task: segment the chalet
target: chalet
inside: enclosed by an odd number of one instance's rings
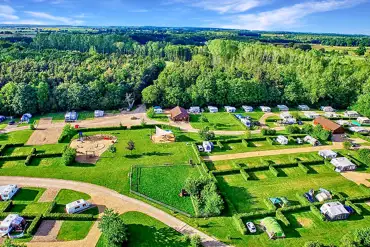
[[[172,121],[189,121],[189,115],[187,111],[183,108],[178,106],[170,110],[170,117]]]
[[[329,131],[333,133],[334,134],[342,134],[346,131],[345,130],[343,127],[336,123],[326,118],[322,117],[319,117],[314,119],[314,124],[317,125],[321,125],[323,128],[324,129]]]

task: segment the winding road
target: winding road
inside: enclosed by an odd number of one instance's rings
[[[92,184],[80,182],[58,179],[38,178],[22,177],[0,176],[0,185],[11,184],[16,184],[20,186],[49,188],[54,189],[69,189],[85,193],[90,195],[92,203],[97,204],[101,212],[105,207],[113,209],[120,214],[131,211],[136,211],[144,213],[158,220],[171,227],[182,234],[193,235],[198,235],[201,237],[203,245],[209,247],[226,247],[227,245],[217,240],[213,237],[207,235],[159,209],[146,203],[130,197],[120,194],[113,190],[100,186]],[[36,247],[80,247],[82,246],[91,247],[95,246],[101,234],[98,228],[98,222],[96,222],[85,239],[76,241],[58,242],[31,242],[27,244],[27,246]]]

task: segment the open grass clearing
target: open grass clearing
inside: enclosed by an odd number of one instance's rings
[[[312,169],[311,174],[306,174],[297,167],[291,168],[278,169],[283,177],[276,177],[268,170],[261,171],[250,173],[254,180],[246,181],[240,174],[217,177],[220,189],[234,206],[239,213],[246,213],[252,210],[261,210],[268,209],[263,200],[270,197],[278,197],[282,196],[286,197],[294,203],[298,203],[296,193],[302,194],[312,189],[318,190],[319,188],[323,188],[339,192],[345,196],[357,196],[364,195],[364,191],[359,188],[356,184],[346,179],[342,176],[324,165],[314,165],[309,167]]]
[[[92,226],[95,222],[93,221],[63,221],[60,229],[57,236],[57,240],[62,241],[67,241],[80,240],[85,238],[89,232]]]
[[[237,120],[234,115],[226,112],[219,112],[217,113],[210,113],[194,114],[190,114],[190,123],[192,127],[197,129],[201,129],[205,127],[209,127],[211,131],[212,130],[220,130],[241,131],[246,130],[242,123]],[[204,116],[208,121],[208,122],[201,121]]]
[[[45,188],[41,188],[25,187],[21,187],[12,199],[14,201],[25,201],[36,202],[42,195],[45,191]]]
[[[180,197],[179,195],[181,191],[184,187],[186,179],[190,177],[195,177],[200,176],[199,170],[195,167],[191,167],[190,165],[177,165],[173,166],[144,167],[138,167],[137,173],[139,177],[133,180],[133,184],[138,181],[138,192],[147,196],[153,199],[161,202],[185,212],[194,215],[194,211],[192,203],[190,197]]]
[[[164,247],[162,246],[171,247],[189,247],[190,243],[184,239],[183,235],[179,233],[175,230],[157,220],[150,217],[142,213],[136,212],[129,212],[121,215],[121,217],[128,227],[129,239],[125,246],[130,247]],[[101,236],[96,246],[97,247],[109,247],[108,243],[104,238],[104,236]]]

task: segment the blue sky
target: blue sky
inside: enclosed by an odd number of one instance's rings
[[[153,26],[190,27],[212,27],[260,30],[279,30],[309,32],[354,33],[370,34],[370,0],[306,0],[302,1],[286,0],[0,0],[0,23],[5,24],[68,25],[111,26],[143,26],[148,25]]]

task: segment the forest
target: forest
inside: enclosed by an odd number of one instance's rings
[[[142,102],[152,105],[160,105],[164,107],[214,104],[220,106],[228,104],[238,106],[245,104],[255,105],[284,103],[288,105],[306,104],[315,106],[329,104],[337,108],[354,108],[366,115],[370,116],[370,69],[368,57],[357,59],[338,53],[278,46],[259,42],[247,42],[224,38],[212,39],[200,45],[178,44],[162,41],[151,41],[139,42],[128,35],[114,34],[40,33],[29,42],[0,40],[0,114],[9,115],[18,115],[26,112],[35,113],[72,110],[116,109],[126,107],[125,98],[127,93],[134,94],[137,103]]]

